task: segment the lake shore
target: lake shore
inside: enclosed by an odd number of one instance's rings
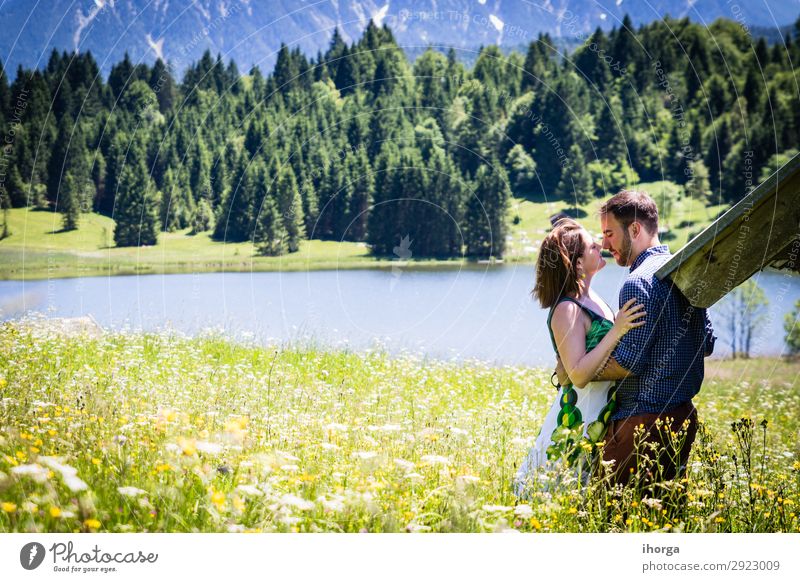
[[[339,259],[322,256],[301,256],[267,257],[253,256],[246,258],[215,259],[194,261],[173,259],[160,262],[143,248],[145,258],[137,262],[114,256],[104,259],[84,256],[79,253],[29,251],[25,252],[0,249],[0,280],[38,280],[106,276],[221,273],[295,272],[329,270],[391,269],[400,268],[413,270],[436,269],[465,269],[481,268],[512,263],[535,265],[536,254],[530,257],[485,261],[458,259],[440,260],[436,259],[398,260],[375,258],[367,254],[360,256],[347,255]],[[325,241],[312,241],[323,245]],[[332,243],[347,245],[356,243]]]
[[[146,247],[115,247],[113,241],[114,221],[109,217],[94,213],[82,214],[78,230],[66,232],[61,229],[61,214],[27,208],[14,208],[9,211],[10,236],[0,241],[0,280],[38,280],[63,278],[148,274],[184,274],[226,272],[259,272],[370,269],[390,269],[399,266],[417,269],[484,268],[486,263],[459,258],[446,260],[416,259],[412,255],[408,261],[372,257],[365,242],[303,240],[298,252],[278,257],[257,256],[253,242],[220,242],[212,239],[209,232],[192,235],[189,230],[159,233],[158,245]],[[502,263],[535,264],[539,242],[550,227],[549,217],[566,209],[562,201],[535,201],[515,197],[509,210],[509,237]],[[673,251],[684,245],[691,236],[713,219],[724,207],[702,207],[683,198],[676,206],[668,243]],[[595,236],[599,236],[595,216],[602,199],[598,198],[580,212],[581,219]],[[644,185],[654,193],[670,183],[660,182]]]

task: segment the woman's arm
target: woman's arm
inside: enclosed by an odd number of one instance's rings
[[[578,305],[570,301],[561,302],[555,309],[551,322],[552,329],[565,370],[575,387],[582,388],[594,379],[599,370],[603,368],[620,339],[631,329],[641,326],[645,321],[637,321],[645,315],[640,304],[634,305],[635,300],[631,300],[624,305],[618,314],[613,327],[593,349],[587,353],[585,348],[586,336],[585,316]]]

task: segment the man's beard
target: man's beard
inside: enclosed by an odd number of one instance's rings
[[[629,233],[627,229],[623,229],[623,234],[622,243],[620,249],[618,250],[619,258],[617,262],[621,266],[630,266],[631,248],[631,238]]]

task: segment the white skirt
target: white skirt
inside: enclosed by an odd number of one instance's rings
[[[558,418],[562,408],[562,389],[558,393],[544,420],[542,427],[533,447],[529,450],[516,475],[514,483],[514,489],[517,496],[522,497],[527,485],[536,482],[536,474],[544,469],[553,469],[560,460],[548,460],[547,449],[554,443],[553,434],[559,426]],[[603,409],[608,403],[609,391],[614,385],[614,381],[598,381],[587,384],[584,388],[573,388],[577,395],[577,401],[574,405],[580,412],[583,423],[583,435],[588,437],[587,430],[590,424],[598,419]]]

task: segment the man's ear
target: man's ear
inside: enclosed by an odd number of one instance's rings
[[[641,226],[637,221],[636,223],[635,221],[631,223],[630,228],[630,234],[632,239],[636,239],[639,235],[641,231]]]

